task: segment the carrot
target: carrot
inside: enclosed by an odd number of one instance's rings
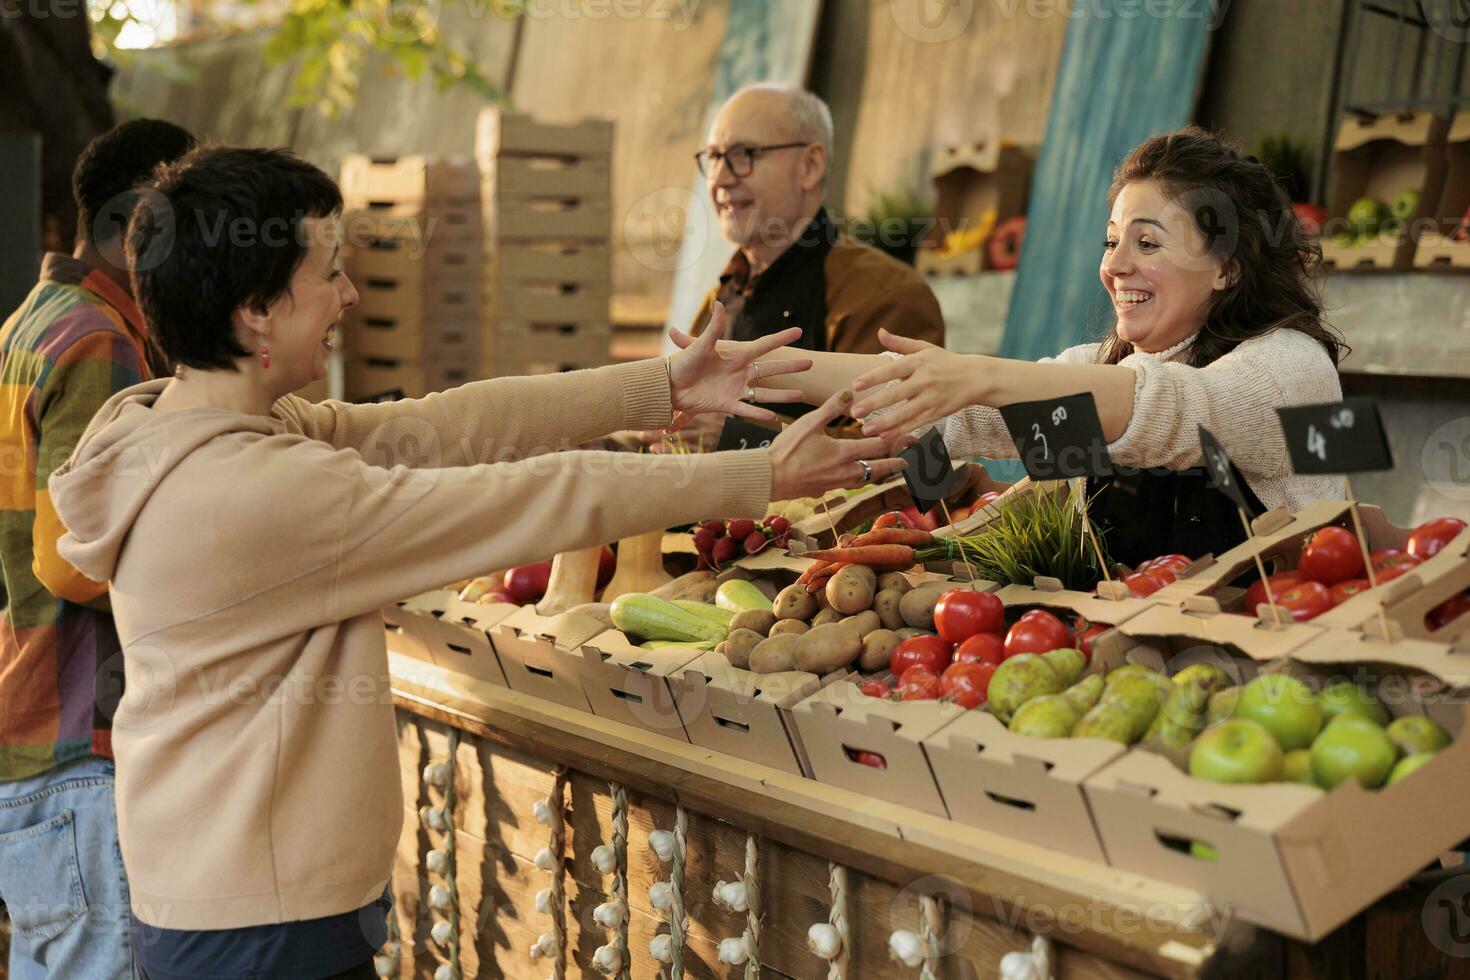
[[[930,532],[916,529],[894,528],[873,529],[857,537],[850,542],[849,546],[856,547],[893,544],[906,545],[917,548],[933,545],[933,537]]]
[[[832,562],[821,573],[808,583],[806,587],[808,592],[813,594],[824,589],[830,578],[847,565],[847,562]]]
[[[914,550],[911,546],[900,544],[883,544],[824,550],[809,552],[804,556],[816,560],[868,565],[884,565],[904,563],[902,567],[908,567],[914,563]]]
[[[820,575],[832,564],[831,562],[818,560],[808,567],[797,580],[797,584],[807,584]]]

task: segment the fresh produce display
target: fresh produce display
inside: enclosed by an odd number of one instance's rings
[[[744,556],[758,554],[769,546],[784,547],[788,544],[791,523],[788,518],[778,515],[769,515],[760,522],[744,518],[725,521],[709,520],[697,526],[692,535],[698,558],[698,568],[720,571],[728,564]]]

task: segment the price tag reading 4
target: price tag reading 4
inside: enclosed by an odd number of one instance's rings
[[[775,430],[757,425],[735,416],[727,418],[721,431],[716,451],[735,451],[764,448],[768,448],[779,433]]]
[[[1108,475],[1112,468],[1094,398],[1089,391],[1061,398],[1019,403],[1001,407],[1000,411],[1026,471],[1032,479],[1047,480]]]
[[[1376,402],[1372,398],[1358,397],[1338,402],[1304,406],[1281,407],[1277,409],[1294,472],[1300,475],[1334,475],[1389,470],[1393,468],[1393,460]]]
[[[907,487],[919,510],[926,511],[948,497],[953,491],[957,475],[939,429],[935,426],[915,443],[901,453],[900,457],[908,463],[904,476]]]
[[[1248,501],[1242,488],[1239,475],[1223,447],[1213,435],[1203,426],[1198,426],[1202,454],[1211,486],[1223,493],[1243,511],[1248,513],[1253,509]]]

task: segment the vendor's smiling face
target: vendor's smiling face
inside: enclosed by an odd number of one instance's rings
[[[762,244],[763,237],[778,244],[814,212],[827,162],[819,146],[810,144],[757,153],[750,174],[737,177],[726,163],[705,166],[708,191],[726,240],[743,247]],[[786,97],[777,91],[746,91],[726,102],[711,127],[707,149],[726,152],[735,147],[755,147],[785,144],[799,141]]]
[[[337,219],[308,217],[301,222],[300,238],[309,244],[292,277],[288,290],[268,307],[269,333],[267,340],[270,352],[272,379],[293,390],[325,377],[338,323],[343,312],[357,305],[358,294],[342,268],[340,252],[340,228]]]
[[[1160,352],[1182,341],[1200,329],[1213,294],[1230,286],[1235,264],[1222,260],[1207,247],[1206,238],[1185,207],[1170,198],[1160,185],[1150,180],[1126,184],[1116,197],[1108,224],[1100,277],[1111,298],[1117,319],[1116,334],[1142,352]]]

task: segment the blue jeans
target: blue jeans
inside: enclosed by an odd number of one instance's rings
[[[47,977],[86,980],[134,980],[137,976],[131,947],[129,893],[118,839],[114,798],[114,765],[109,761],[94,757],[73,762],[36,777],[0,783],[0,898],[6,905],[11,923],[10,980],[40,980]]]

